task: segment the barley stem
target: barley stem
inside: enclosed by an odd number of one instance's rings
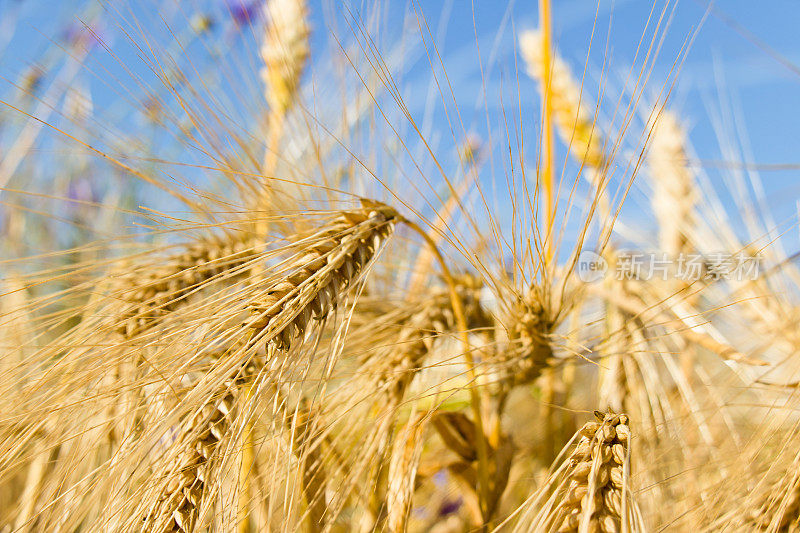
[[[551,262],[553,254],[551,238],[551,233],[554,220],[555,205],[554,190],[552,106],[550,95],[551,75],[551,43],[550,0],[539,0],[539,12],[541,29],[543,73],[542,86],[542,108],[543,130],[542,134],[543,144],[541,158],[540,180],[544,184],[545,194],[545,211],[546,215],[545,228],[545,250],[547,265]]]
[[[422,236],[441,266],[443,278],[448,286],[451,302],[458,327],[467,366],[467,371],[470,382],[470,402],[478,435],[485,435],[483,427],[481,398],[477,388],[478,384],[474,358],[472,354],[468,336],[468,327],[462,301],[458,294],[455,281],[450,270],[432,238],[421,228],[416,224],[407,220],[402,220],[408,227]],[[487,444],[485,438],[477,438],[477,448],[478,464],[477,491],[481,512],[484,520],[488,520],[488,494],[489,484]],[[484,524],[483,530],[488,530],[488,524]]]
[[[243,434],[241,447],[242,459],[240,467],[237,521],[238,533],[248,533],[249,529],[249,507],[251,498],[250,489],[250,477],[254,462],[253,420],[248,420],[245,425]],[[246,389],[243,397],[244,405],[248,404],[253,395],[254,380],[251,378],[245,386]],[[253,329],[248,334],[245,344],[249,344],[255,332]]]

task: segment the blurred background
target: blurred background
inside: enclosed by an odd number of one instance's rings
[[[126,214],[145,206],[178,216],[182,208],[174,198],[131,174],[143,173],[170,187],[193,188],[227,194],[218,169],[223,157],[246,167],[243,147],[264,144],[264,103],[259,52],[265,21],[263,0],[152,1],[0,0],[0,221],[6,258],[77,246],[89,241],[138,232],[139,220]],[[687,163],[713,187],[724,211],[770,212],[766,228],[790,250],[796,249],[800,162],[795,145],[800,129],[800,50],[795,34],[800,5],[792,1],[661,2],[564,0],[553,4],[553,35],[557,50],[583,85],[584,101],[599,106],[597,125],[608,137],[622,138],[618,117],[636,96],[638,124],[632,124],[617,156],[617,184],[641,148],[641,132],[654,103],[670,92],[667,107],[680,115],[693,147]],[[539,25],[536,2],[435,0],[418,2],[309,2],[312,56],[304,77],[303,109],[309,131],[343,141],[338,164],[357,156],[392,186],[402,186],[423,205],[430,189],[443,187],[435,167],[441,162],[452,177],[458,172],[459,151],[471,142],[481,146],[486,162],[479,175],[483,191],[497,190],[493,200],[500,209],[508,201],[509,143],[536,166],[540,98],[535,81],[527,75],[517,48],[518,34]],[[341,128],[343,116],[371,98],[362,89],[370,84],[382,87],[380,113],[373,110],[358,128]],[[649,223],[650,190],[644,185],[633,188],[623,209],[629,223]],[[567,187],[578,169],[561,143],[556,149],[557,169]],[[426,157],[403,115],[411,115],[437,158]],[[206,123],[201,125],[181,111],[188,104]],[[136,172],[105,160],[109,153]],[[405,156],[396,157],[398,143],[409,147]],[[729,222],[734,229],[742,218],[734,215]],[[379,75],[381,61],[391,77]],[[419,159],[406,165],[402,157]]]

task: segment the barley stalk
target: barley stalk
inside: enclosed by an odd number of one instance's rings
[[[483,401],[482,394],[487,395],[487,391],[479,391],[475,360],[470,346],[468,325],[463,303],[458,293],[455,280],[447,264],[433,239],[416,224],[408,220],[404,220],[405,225],[414,231],[423,238],[438,261],[442,270],[442,275],[449,289],[450,297],[458,328],[467,367],[467,373],[472,384],[469,388],[470,398],[470,405],[479,434],[484,434],[483,412],[482,407]],[[485,439],[478,439],[477,446],[477,453],[478,459],[476,485],[479,506],[483,516],[489,516],[490,479],[489,481],[489,450]],[[488,524],[484,524],[482,529],[488,529]]]
[[[554,159],[554,150],[552,138],[552,119],[554,111],[553,93],[552,88],[553,72],[551,60],[551,29],[550,0],[539,0],[539,15],[542,28],[540,36],[542,95],[543,141],[541,158],[542,162],[540,182],[544,182],[545,194],[545,238],[546,242],[545,251],[545,257],[548,267],[551,263],[553,254],[552,237],[552,230],[556,210],[555,199],[555,184],[553,163]]]
[[[273,284],[259,304],[252,307],[252,317],[246,324],[252,331],[248,346],[259,340],[267,343],[267,353],[272,354],[289,349],[295,339],[310,332],[314,323],[324,320],[348,291],[391,233],[397,213],[389,207],[364,200],[362,209],[341,212],[339,217],[306,239],[302,248],[302,254],[291,271]],[[170,470],[173,474],[165,492],[148,521],[159,530],[189,532],[194,530],[212,462],[221,442],[232,426],[233,411],[241,385],[259,373],[262,365],[250,360],[241,368],[237,368],[233,375],[192,420],[183,435],[183,452]]]

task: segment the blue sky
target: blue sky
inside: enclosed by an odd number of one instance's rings
[[[670,106],[690,118],[691,136],[700,153],[710,153],[717,142],[709,113],[718,113],[722,95],[739,111],[746,126],[755,162],[766,164],[790,163],[800,164],[795,141],[800,131],[800,47],[796,27],[800,19],[800,3],[789,1],[754,2],[731,0],[717,3],[714,11],[708,12],[709,3],[702,0],[683,0],[677,4],[653,78],[669,70],[683,41],[702,24],[681,71]],[[598,11],[595,47],[588,66],[596,71],[602,63],[605,41],[611,24],[610,54],[606,61],[611,70],[624,70],[630,65],[651,7],[649,2],[635,0],[613,2],[601,1]],[[589,1],[572,0],[553,3],[553,28],[559,50],[576,70],[583,66],[597,6]],[[473,15],[468,2],[455,2],[465,9],[453,8],[444,52],[451,54],[451,70],[461,73],[473,82],[472,89],[480,83],[480,73],[474,59]],[[494,32],[501,27],[505,13],[494,3],[475,2],[475,18],[478,22],[478,33],[487,41],[494,38]],[[538,26],[536,2],[519,1],[509,6],[516,31]],[[438,2],[423,3],[423,11],[434,20],[440,10]],[[756,40],[794,66],[789,68],[766,52],[751,40]],[[782,179],[789,179],[795,173],[773,172]],[[507,38],[502,53],[510,54]]]
[[[688,119],[690,138],[711,178],[723,188],[722,175],[728,171],[719,145],[720,135],[744,143],[748,150],[735,158],[760,165],[760,175],[765,185],[769,205],[779,219],[794,216],[800,191],[800,160],[796,147],[800,126],[800,44],[796,37],[800,8],[798,1],[774,0],[767,2],[727,0],[710,7],[706,0],[682,0],[669,6],[669,26],[647,95],[656,92],[685,40],[700,26],[680,74],[669,107]],[[485,85],[494,126],[500,118],[500,105],[515,106],[506,99],[516,91],[514,34],[538,25],[536,1],[427,0],[420,2],[380,2],[381,24],[378,47],[385,51],[409,26],[414,33],[413,11],[424,14],[442,57],[468,129],[480,130],[484,121],[482,96]],[[119,26],[141,25],[140,30],[165,47],[170,39],[161,19],[166,19],[178,36],[185,36],[187,21],[195,13],[213,13],[226,31],[230,30],[230,5],[251,0],[200,0],[196,1],[114,0],[102,3],[79,0],[0,0],[0,76],[15,81],[31,64],[40,63],[70,29],[99,14],[101,37],[136,76],[148,76],[147,68],[137,59],[137,51],[124,37]],[[554,35],[559,51],[577,73],[584,65],[589,37],[596,20],[596,36],[588,62],[590,81],[595,81],[605,61],[609,95],[619,90],[621,78],[631,64],[653,4],[643,0],[592,1],[582,0],[555,0],[552,7]],[[344,10],[338,3],[310,1],[315,50],[328,46],[330,29],[343,35],[348,31],[342,13],[364,14],[371,2],[349,2]],[[431,75],[426,58],[420,52],[399,79],[401,91],[413,113],[423,114]],[[90,81],[95,108],[118,126],[129,120],[125,108],[104,109],[119,97],[96,79]],[[257,32],[247,27],[239,35],[227,34],[228,56],[255,57]],[[536,84],[520,73],[519,87],[523,101],[523,114],[530,114],[531,125],[536,121],[537,95]],[[88,64],[93,70],[102,65],[109,76],[124,75],[121,65],[98,46]],[[434,127],[446,127],[442,113],[437,113]],[[659,1],[652,13],[658,18],[664,3]],[[248,117],[248,104],[243,102],[240,117]],[[597,86],[586,83],[590,94],[594,94]],[[0,95],[8,95],[11,88],[6,84]],[[258,83],[255,75],[247,83]]]
[[[773,0],[756,3],[740,0],[717,2],[710,14],[707,0],[681,0],[677,5],[658,66],[665,70],[671,66],[676,48],[708,14],[683,68],[673,103],[692,118],[692,138],[697,144],[712,132],[704,117],[711,99],[721,90],[740,103],[754,152],[760,163],[796,163],[794,140],[800,128],[800,44],[795,35],[800,16],[800,3],[788,0]],[[437,43],[448,67],[450,76],[463,81],[465,93],[480,85],[480,72],[475,57],[475,32],[481,43],[493,44],[499,30],[503,31],[499,54],[512,55],[510,34],[539,25],[536,1],[504,2],[459,0],[429,0],[413,4],[402,2],[386,3],[387,18],[408,13],[413,5],[424,14],[434,32],[439,30],[443,13],[448,15],[444,40]],[[582,66],[597,9],[596,48],[590,59],[590,67],[599,69],[608,29],[611,24],[610,56],[607,61],[612,68],[625,69],[630,63],[651,8],[650,2],[639,0],[600,1],[599,5],[587,0],[561,0],[553,3],[553,26],[558,48],[576,70]],[[1,46],[13,34],[0,60],[3,75],[9,76],[40,56],[72,25],[78,27],[93,3],[80,0],[0,0]],[[175,3],[170,1],[126,0],[122,2],[110,2],[112,9],[104,24],[114,26],[114,12],[125,15],[128,10],[176,12]],[[319,2],[310,2],[316,37],[321,39],[328,24],[323,17],[328,9]],[[184,1],[184,9],[202,11],[209,5],[251,0]],[[769,55],[749,38],[757,40],[794,65],[794,71]],[[357,12],[359,3],[350,2],[350,8]],[[488,57],[488,46],[481,52]],[[6,31],[12,25],[15,32]]]

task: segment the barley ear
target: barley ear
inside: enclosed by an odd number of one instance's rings
[[[513,358],[508,368],[509,378],[514,384],[523,384],[536,380],[542,373],[552,363],[553,351],[551,344],[551,336],[555,323],[548,308],[545,297],[540,287],[533,286],[523,294],[513,294],[511,302],[503,317],[503,325],[506,330],[510,344],[507,353]]]
[[[408,423],[401,428],[395,439],[389,465],[387,494],[386,498],[388,531],[392,533],[406,532],[411,508],[417,471],[424,442],[423,437],[427,424],[427,420],[424,414],[418,414],[410,419]]]
[[[604,164],[603,143],[600,132],[596,128],[593,120],[586,111],[586,105],[582,101],[581,87],[574,79],[567,64],[558,56],[554,54],[551,59],[549,94],[557,131],[578,161],[593,169],[600,169]],[[525,31],[520,37],[519,42],[521,54],[531,77],[541,82],[545,68],[541,44],[542,40],[539,30]]]
[[[689,230],[694,220],[698,193],[693,173],[687,165],[686,144],[686,135],[677,117],[672,112],[662,111],[658,116],[653,130],[647,159],[653,188],[652,205],[659,226],[659,241],[661,249],[673,258],[680,254],[691,252]]]
[[[270,359],[279,351],[287,351],[299,337],[303,337],[327,316],[353,285],[353,281],[363,272],[392,230],[394,221],[398,216],[394,210],[381,204],[365,201],[362,208],[343,212],[331,223],[324,226],[307,239],[294,268],[273,283],[260,303],[251,307],[253,316],[246,326],[252,330],[246,345],[252,348],[254,341],[265,342]],[[236,409],[243,384],[260,374],[265,362],[255,357],[243,363],[188,423],[179,443],[184,449],[170,470],[169,482],[154,511],[149,514],[146,523],[155,525],[159,531],[189,532],[195,528],[215,457],[222,442],[229,434],[238,413]],[[225,355],[222,359],[249,353],[249,348]]]
[[[208,480],[213,479],[211,470],[216,453],[222,441],[228,433],[232,424],[231,419],[236,403],[239,383],[227,383],[221,395],[215,395],[187,422],[185,431],[178,443],[183,449],[171,467],[167,486],[155,508],[145,520],[145,526],[149,526],[154,531],[181,533],[189,533],[195,531],[203,498],[207,490]],[[255,367],[249,366],[250,370],[242,375],[251,374]]]
[[[251,318],[246,325],[256,331],[253,339],[262,340],[283,350],[288,349],[295,338],[306,334],[310,320],[320,321],[326,318],[356,277],[360,275],[385,241],[391,234],[395,224],[399,219],[397,212],[385,205],[368,202],[360,209],[342,212],[338,218],[305,240],[306,244],[292,271],[269,288],[266,295],[255,305],[251,306]]]
[[[119,299],[125,303],[117,316],[119,333],[129,339],[146,332],[184,304],[188,296],[210,282],[243,274],[243,266],[256,258],[259,250],[258,242],[250,239],[236,239],[215,238],[201,240],[190,245],[180,252],[165,258],[155,265],[147,265],[143,268],[134,267],[118,279],[114,288]]]
[[[307,21],[308,11],[304,0],[270,0],[267,5],[268,23],[264,42],[261,48],[261,55],[265,65],[262,74],[266,90],[265,97],[272,113],[285,114],[295,102],[300,80],[310,54],[309,45],[310,28]]]
[[[554,522],[562,533],[573,532],[586,533],[590,531],[599,531],[603,533],[617,533],[624,530],[632,531],[627,522],[630,511],[630,491],[628,484],[630,465],[629,451],[631,434],[627,416],[623,414],[605,413],[595,411],[596,421],[585,424],[579,432],[580,438],[569,458],[566,473],[567,484],[560,492],[558,505],[555,509]]]
[[[310,54],[309,39],[308,11],[305,0],[270,0],[267,5],[268,22],[261,50],[261,56],[264,63],[261,75],[265,85],[265,98],[269,109],[267,116],[267,138],[261,172],[269,180],[276,172],[286,116],[297,100],[301,78]],[[277,202],[275,196],[283,186],[281,182],[273,183],[267,180],[256,198],[255,211],[273,211]],[[263,235],[267,233],[269,224],[265,219],[258,219],[255,223],[256,234]]]

